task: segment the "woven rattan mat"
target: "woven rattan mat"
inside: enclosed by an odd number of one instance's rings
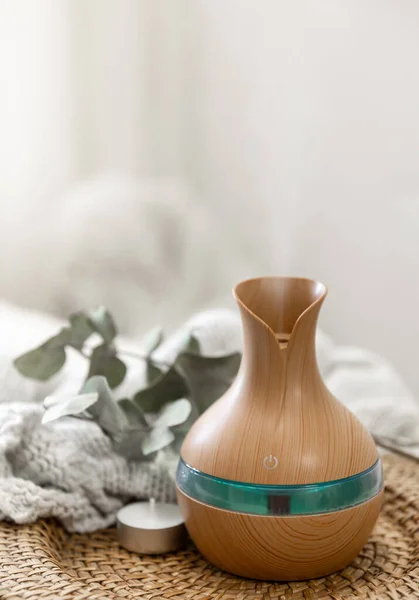
[[[72,599],[104,600],[111,599],[165,599],[216,600],[329,599],[367,598],[376,599],[419,598],[419,463],[392,455],[384,457],[386,480],[385,504],[371,539],[354,562],[342,572],[320,579],[295,583],[260,582],[238,578],[220,571],[206,562],[192,545],[186,550],[160,557],[140,556],[121,549],[115,540],[115,530],[111,529],[88,535],[69,534],[54,521],[43,521],[33,525],[19,526],[4,523],[0,524],[0,598],[5,600]]]

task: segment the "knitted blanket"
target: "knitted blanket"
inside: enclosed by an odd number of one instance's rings
[[[129,461],[113,452],[109,439],[94,422],[68,417],[45,425],[41,424],[43,398],[54,391],[77,391],[83,378],[85,365],[76,356],[72,357],[62,374],[47,384],[39,384],[21,378],[10,363],[13,357],[37,344],[57,329],[58,323],[49,317],[24,312],[7,305],[0,305],[0,330],[4,333],[0,348],[0,517],[19,523],[30,523],[41,517],[56,517],[69,531],[88,532],[113,524],[118,509],[129,500],[152,497],[168,501],[175,500],[174,475],[177,458],[170,449],[160,451],[152,462]],[[363,350],[336,346],[323,332],[318,332],[317,349],[320,368],[326,383],[334,394],[352,410],[373,433],[395,440],[419,456],[419,405],[391,366],[381,358]],[[203,354],[211,355],[235,351],[241,348],[241,328],[238,316],[227,311],[211,311],[195,316],[157,350],[156,358],[169,361],[175,356],[187,330],[192,332],[199,339]],[[143,374],[138,362],[129,366],[127,380],[119,391],[122,397],[139,388]],[[135,342],[124,341],[125,347],[135,347]]]

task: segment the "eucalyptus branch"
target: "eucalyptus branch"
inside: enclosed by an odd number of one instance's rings
[[[153,364],[168,367],[172,366],[169,362],[159,359],[153,358],[147,355],[132,351],[118,348],[120,349],[116,349],[116,355],[124,356],[137,359],[137,360],[146,362],[150,362]],[[93,351],[90,354],[83,349],[78,349],[79,353],[89,361],[92,357]]]
[[[69,316],[69,324],[38,347],[15,359],[14,366],[24,376],[44,382],[59,372],[66,362],[68,348],[72,348],[79,352],[89,363],[88,375],[80,393],[52,396],[45,400],[43,422],[47,423],[63,416],[76,416],[83,419],[94,420],[111,439],[115,450],[129,459],[140,459],[171,444],[180,444],[184,435],[196,418],[226,391],[236,375],[241,360],[238,353],[219,357],[206,357],[201,355],[199,341],[190,333],[179,347],[178,354],[171,362],[154,358],[153,354],[163,340],[163,331],[158,327],[149,332],[141,342],[141,352],[117,348],[115,344],[117,329],[111,314],[104,307],[93,310],[75,313]],[[115,398],[111,390],[122,384],[127,372],[127,366],[120,357],[130,357],[145,362],[146,367],[144,371],[145,385],[130,398]],[[99,344],[92,345],[90,338],[94,334],[100,338]]]
[[[127,350],[123,349],[119,349],[118,352],[121,356],[125,356],[138,359],[146,362],[150,362],[157,365],[161,365],[166,367],[170,367],[171,365],[169,362],[142,354]]]

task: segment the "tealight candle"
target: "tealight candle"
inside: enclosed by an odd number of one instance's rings
[[[117,535],[119,543],[127,549],[143,554],[159,554],[173,551],[183,546],[187,539],[187,534],[179,508],[176,504],[157,503],[153,497],[149,502],[138,502],[127,505],[120,509],[117,514]]]

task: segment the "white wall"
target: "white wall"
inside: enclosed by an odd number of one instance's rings
[[[197,145],[195,152],[194,175],[220,212],[245,231],[255,252],[264,255],[267,272],[299,274],[319,278],[329,286],[329,298],[323,309],[322,326],[341,341],[367,346],[392,359],[419,394],[419,373],[416,349],[419,336],[419,124],[419,4],[411,0],[360,1],[326,0],[321,2],[269,0],[210,0],[195,4],[196,25],[191,34],[196,71],[195,122]]]

